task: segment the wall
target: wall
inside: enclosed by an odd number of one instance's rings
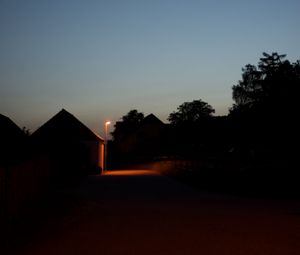
[[[30,210],[30,206],[40,199],[48,191],[50,183],[51,173],[51,166],[49,158],[45,156],[38,157],[40,158],[29,160],[29,161],[12,166],[0,167],[0,209],[1,207],[0,216],[0,226],[6,225],[12,220],[21,216],[26,211]]]
[[[97,166],[101,168],[102,169],[104,169],[104,144],[100,142],[94,141],[88,141],[90,142],[85,142],[85,143],[89,150],[89,161],[92,167],[93,166]]]

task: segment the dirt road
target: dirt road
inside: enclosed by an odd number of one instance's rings
[[[215,194],[206,194],[151,171],[135,170],[133,171],[119,171],[109,172],[102,176],[91,176],[78,188],[63,191],[67,202],[53,216],[46,219],[41,223],[39,233],[15,250],[15,254],[45,255],[49,254],[54,255],[79,254],[83,255],[96,254],[114,255],[139,254],[164,255],[189,254],[218,254],[223,255],[248,254],[279,255],[300,254],[300,210],[299,203],[292,201],[273,201],[239,198]]]

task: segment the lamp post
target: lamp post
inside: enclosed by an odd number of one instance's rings
[[[107,170],[107,137],[108,125],[112,124],[111,123],[110,121],[106,121],[105,124],[105,134],[104,149],[104,169],[102,170]]]

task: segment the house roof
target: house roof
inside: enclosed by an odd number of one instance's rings
[[[32,136],[35,139],[42,139],[50,141],[55,140],[70,140],[91,141],[99,141],[104,142],[103,138],[91,130],[87,127],[74,116],[64,109],[59,112],[33,133]]]
[[[21,139],[25,137],[25,135],[23,131],[9,118],[1,114],[0,115],[0,139],[2,144],[4,140],[5,141],[9,141]]]
[[[19,160],[23,159],[24,153],[23,153],[26,140],[26,137],[24,132],[9,118],[1,114],[0,115],[0,165],[5,164],[17,163]],[[17,151],[19,153],[17,157],[16,156]],[[21,151],[22,153],[19,152]]]
[[[152,113],[148,115],[142,120],[141,125],[147,125],[149,124],[154,125],[152,124],[159,125],[163,125],[164,123],[153,114]]]

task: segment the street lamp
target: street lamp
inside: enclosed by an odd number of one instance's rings
[[[104,149],[104,169],[102,170],[107,170],[107,139],[108,141],[107,137],[108,125],[112,124],[111,123],[110,121],[106,121],[105,124],[105,134]]]

